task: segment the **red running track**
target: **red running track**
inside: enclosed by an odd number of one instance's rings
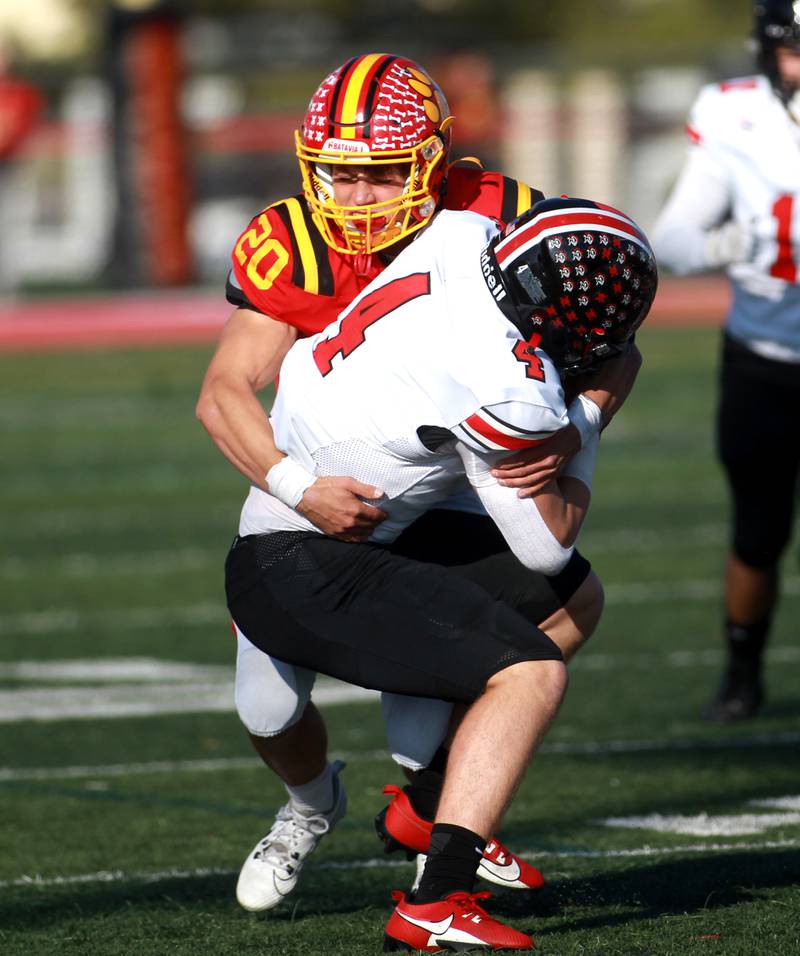
[[[121,347],[214,342],[231,309],[223,294],[204,290],[178,290],[135,293],[9,301],[0,300],[0,352],[14,352]],[[665,326],[720,325],[730,298],[726,279],[721,276],[683,279],[663,278],[648,324]]]

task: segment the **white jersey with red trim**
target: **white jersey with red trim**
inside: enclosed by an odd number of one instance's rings
[[[731,253],[727,270],[734,292],[727,323],[729,333],[755,350],[776,358],[800,361],[800,128],[764,76],[750,76],[704,87],[690,112],[687,130],[690,143],[688,158],[679,180],[653,231],[653,243],[660,262],[682,274],[715,267],[707,240],[710,232],[729,221],[738,224],[743,252]]]
[[[390,542],[421,513],[465,484],[463,464],[455,449],[456,440],[483,455],[503,456],[538,444],[569,423],[559,373],[545,353],[526,341],[500,311],[481,271],[481,254],[498,229],[491,221],[474,213],[442,211],[376,280],[372,282],[325,332],[296,343],[282,364],[280,387],[271,418],[277,446],[316,475],[349,475],[384,490],[380,505],[389,515],[372,537],[377,542]],[[272,496],[254,487],[244,505],[240,534],[314,528],[308,521]]]

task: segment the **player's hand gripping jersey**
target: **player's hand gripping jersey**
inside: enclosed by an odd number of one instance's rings
[[[727,327],[734,337],[775,358],[800,358],[800,143],[800,128],[763,75],[706,86],[700,93],[690,115],[687,130],[691,145],[689,159],[677,187],[657,226],[654,236],[660,260],[680,273],[691,272],[727,263],[734,294]],[[739,237],[728,255],[721,255],[716,263],[709,253],[709,239]]]
[[[384,489],[386,498],[379,503],[389,515],[372,537],[377,542],[389,542],[419,514],[450,493],[467,475],[506,537],[510,525],[540,521],[534,502],[517,498],[514,489],[501,488],[488,473],[488,464],[499,456],[537,444],[569,423],[559,373],[545,353],[530,346],[499,310],[477,264],[496,227],[488,220],[475,214],[444,211],[325,332],[296,343],[284,361],[272,419],[277,445],[317,476],[347,474]],[[315,530],[308,520],[254,486],[244,506],[240,528],[241,535],[279,530]],[[502,514],[485,498],[486,488],[503,493]],[[570,551],[560,550],[557,559],[566,561]]]
[[[329,248],[313,221],[303,196],[299,195],[273,204],[256,217],[238,240],[233,253],[233,267],[228,281],[227,296],[231,303],[258,311],[297,328],[299,337],[315,334],[337,318],[361,290],[385,268],[386,261],[377,254],[368,257],[347,255]],[[502,227],[542,197],[540,192],[498,173],[484,171],[476,164],[456,163],[449,169],[443,208],[473,211],[492,219]]]

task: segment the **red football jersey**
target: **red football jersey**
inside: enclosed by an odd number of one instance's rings
[[[314,223],[301,195],[276,202],[254,218],[237,242],[232,255],[233,265],[226,290],[227,298],[232,304],[252,309],[295,327],[300,337],[312,336],[324,328],[387,266],[378,253],[368,257],[341,254],[329,248]],[[499,173],[483,171],[475,162],[463,161],[449,168],[443,207],[452,210],[470,210],[495,220],[501,227],[543,197],[539,191]]]

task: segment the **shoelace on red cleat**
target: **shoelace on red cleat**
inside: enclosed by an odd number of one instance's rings
[[[493,894],[489,891],[481,891],[472,893],[465,891],[460,891],[449,894],[445,899],[462,909],[468,909],[477,913],[479,915],[491,919],[490,914],[476,901],[481,900],[488,900]]]
[[[457,891],[447,895],[441,902],[445,902],[449,901],[459,908],[474,910],[477,914],[491,919],[490,914],[476,901],[481,900],[488,900],[493,894],[489,891],[480,891],[471,893],[467,891]],[[391,899],[396,903],[407,902],[405,892],[401,890],[391,890]]]

